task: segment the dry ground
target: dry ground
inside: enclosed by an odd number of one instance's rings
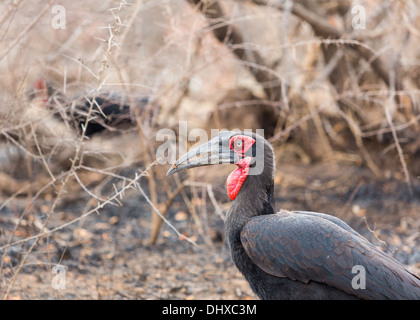
[[[197,242],[196,246],[179,238],[166,224],[162,229],[161,235],[155,246],[149,245],[150,229],[150,211],[148,205],[139,194],[125,200],[122,207],[107,207],[98,215],[92,214],[81,222],[59,231],[41,241],[25,265],[10,295],[12,299],[235,299],[257,299],[231,261],[227,250],[222,241],[223,223],[212,207],[208,207],[206,227],[207,236],[212,239],[211,244],[205,243],[182,200],[177,198],[168,217],[179,231]],[[361,168],[342,165],[334,169],[328,165],[300,166],[284,165],[278,169],[276,191],[278,208],[312,210],[336,214],[378,246],[391,253],[400,261],[416,272],[420,272],[420,222],[418,218],[420,186],[414,187],[415,197],[410,196],[404,183],[396,180],[374,181],[370,172]],[[9,247],[3,268],[2,291],[13,275],[11,265],[15,266],[30,243],[30,240],[22,245]],[[85,204],[81,201],[67,204],[52,222],[50,227],[59,226],[79,216]],[[65,289],[53,290],[51,264],[57,263],[66,268],[66,278]],[[2,209],[1,220],[3,227],[12,227],[12,221],[19,204],[15,203]],[[16,230],[15,240],[36,232],[33,226]],[[224,201],[223,188],[215,187],[215,197]],[[33,210],[42,210],[42,206]]]

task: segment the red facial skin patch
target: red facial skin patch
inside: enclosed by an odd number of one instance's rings
[[[36,89],[37,93],[41,98],[43,103],[45,104],[46,103],[48,99],[47,98],[47,89],[43,80],[44,79],[37,79],[34,84],[34,88]]]
[[[249,166],[251,162],[252,158],[250,157],[245,157],[237,162],[238,169],[237,169],[230,173],[230,174],[227,179],[227,189],[228,195],[231,200],[235,200],[235,199],[239,192],[241,187],[247,176],[249,171]]]
[[[255,143],[255,141],[252,137],[239,135],[240,136],[233,136],[230,140],[229,145],[230,149],[235,151],[238,155],[239,156],[243,155],[244,153],[248,151],[251,146]]]
[[[231,138],[229,145],[230,149],[236,152],[240,160],[235,164],[239,167],[229,175],[227,179],[227,187],[228,195],[231,200],[235,199],[239,192],[241,187],[247,176],[249,171],[249,167],[252,159],[251,157],[244,157],[244,153],[248,151],[251,146],[256,142],[252,137],[238,135]]]

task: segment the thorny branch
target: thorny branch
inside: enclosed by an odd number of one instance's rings
[[[73,174],[74,170],[81,161],[83,141],[85,139],[87,127],[91,117],[96,97],[102,86],[102,84],[105,80],[105,71],[107,67],[107,63],[113,47],[113,41],[115,33],[120,24],[120,21],[118,16],[123,4],[120,0],[118,4],[115,14],[113,10],[114,22],[109,28],[110,36],[108,40],[107,47],[103,57],[101,68],[99,71],[99,78],[94,92],[92,101],[91,101],[85,123],[82,127],[82,133],[76,147],[74,158],[72,160],[70,169],[63,179],[61,187],[47,215],[42,227],[42,231],[48,224],[48,223],[61,199],[67,184]],[[3,297],[3,299],[7,299],[22,268],[38,242],[41,236],[35,237],[34,241],[22,259],[15,272]]]

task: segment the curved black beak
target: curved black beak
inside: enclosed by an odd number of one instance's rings
[[[229,147],[229,139],[236,133],[227,131],[223,131],[206,143],[189,151],[189,152],[178,159],[171,167],[167,173],[168,176],[186,169],[202,166],[221,164],[232,164],[238,162],[237,156]]]

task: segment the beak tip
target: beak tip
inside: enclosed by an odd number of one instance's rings
[[[176,172],[177,166],[176,164],[173,164],[170,168],[166,174],[166,176],[170,176],[174,174]]]

